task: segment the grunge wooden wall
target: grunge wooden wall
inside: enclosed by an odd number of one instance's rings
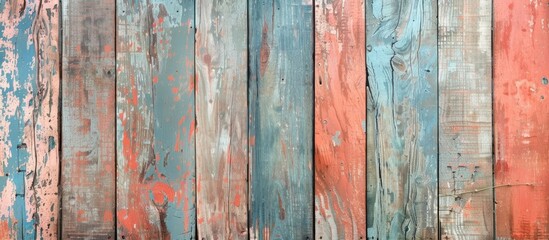
[[[233,0],[0,0],[0,239],[546,239],[549,239],[549,109],[544,105],[549,91],[549,0]]]

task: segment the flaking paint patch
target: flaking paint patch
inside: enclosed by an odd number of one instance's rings
[[[58,69],[59,65],[57,49],[58,9],[58,1],[7,1],[0,8],[0,33],[0,94],[0,165],[0,189],[13,191],[14,200],[5,191],[0,198],[0,202],[8,204],[11,217],[6,221],[0,215],[0,220],[8,225],[10,229],[9,238],[57,238],[57,212],[49,209],[57,209],[57,170],[58,164],[57,147],[49,145],[49,141],[57,139],[58,135],[57,123],[58,97]]]

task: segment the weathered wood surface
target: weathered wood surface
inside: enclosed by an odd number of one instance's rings
[[[59,133],[58,124],[59,88],[58,1],[14,1],[0,1],[0,177],[0,239],[32,239],[36,238],[53,239],[57,238],[58,202]]]
[[[444,0],[439,2],[438,42],[439,52],[439,185],[439,211],[441,239],[493,239],[493,227],[492,152],[492,79],[491,42],[492,0]]]
[[[196,67],[197,71],[196,106],[197,123],[196,136],[197,182],[198,239],[248,239],[247,210],[248,202],[247,167],[248,163],[247,94],[247,1],[198,0],[196,4],[197,23],[196,46]]]
[[[195,213],[195,146],[194,131],[195,127],[194,104],[194,1],[169,1],[165,0],[137,1],[117,0],[117,89],[116,93],[117,155],[117,239],[192,239],[196,233]]]
[[[549,152],[547,147],[549,143],[549,110],[546,103],[549,96],[549,25],[549,1],[543,0],[521,1],[502,0],[494,1],[495,17],[494,48],[494,95],[495,99],[494,116],[496,158],[495,171],[496,213],[496,236],[501,239],[549,239]]]
[[[115,237],[115,225],[113,216],[115,209],[115,57],[114,49],[115,39],[115,0],[72,0],[62,2],[63,33],[62,80],[62,145],[61,177],[62,193],[62,239],[86,238],[105,239]]]
[[[367,211],[374,211],[368,238],[379,239],[401,239],[405,238],[436,239],[438,230],[437,197],[437,58],[437,0],[413,0],[409,1],[391,0],[373,0],[367,2],[366,12],[367,26],[367,59],[369,80],[373,109],[369,114],[374,114],[373,131],[367,133],[374,135],[374,149],[377,178],[375,198],[375,206]]]
[[[312,1],[302,1],[284,0],[278,1],[261,0],[249,2],[249,65],[250,69],[249,90],[249,105],[250,199],[250,217],[249,222],[251,239],[313,239],[313,178],[312,174],[313,124],[313,12]]]
[[[366,138],[365,134],[366,114],[366,76],[365,43],[365,8],[362,0],[352,0],[348,1],[336,0],[315,0],[315,7],[315,160],[315,239],[366,239]]]

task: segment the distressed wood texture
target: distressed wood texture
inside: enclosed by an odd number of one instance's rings
[[[312,1],[278,0],[259,0],[249,2],[249,52],[250,56],[249,105],[250,203],[250,217],[249,222],[251,239],[313,239],[313,178],[312,174],[313,142],[313,16]]]
[[[62,2],[63,33],[62,82],[62,159],[61,163],[62,207],[62,239],[101,239],[114,238],[115,182],[115,55],[114,51],[115,37],[115,11],[114,0],[73,0]]]
[[[377,239],[401,239],[405,238],[436,239],[438,223],[437,204],[437,118],[437,1],[431,0],[370,0],[367,5],[366,17],[367,21],[367,60],[373,111],[368,113],[376,115],[373,120],[374,130],[367,134],[374,134],[374,154],[377,176],[375,202],[372,211],[373,216],[368,238]]]
[[[365,134],[366,114],[366,71],[365,48],[365,9],[363,0],[315,0],[315,146],[315,239],[366,239],[366,138]]]
[[[495,17],[494,46],[494,117],[496,157],[496,163],[494,168],[496,189],[496,236],[501,239],[549,239],[549,153],[548,149],[549,141],[549,109],[545,103],[549,95],[549,17],[549,0],[518,1],[508,0],[494,1]]]
[[[58,1],[33,1],[12,0],[0,2],[0,171],[0,239],[57,239],[57,228],[59,203],[58,199],[59,137],[59,73],[58,32],[59,10]]]
[[[198,239],[248,239],[247,210],[248,185],[247,180],[248,149],[247,103],[247,1],[198,0],[196,4],[197,24],[196,47],[197,91],[196,104],[197,125],[196,138],[197,178],[198,190],[197,194],[198,228]]]
[[[173,1],[163,0],[139,1],[117,0],[117,102],[117,141],[117,219],[118,239],[193,239],[196,233],[195,213],[195,144],[194,131],[195,127],[194,102],[194,1]]]
[[[492,154],[492,79],[491,46],[492,0],[441,0],[439,4],[438,44],[439,50],[439,183],[439,211],[441,239],[493,239],[493,227]]]

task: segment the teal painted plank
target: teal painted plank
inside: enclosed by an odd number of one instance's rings
[[[196,97],[197,125],[196,137],[197,179],[197,214],[199,239],[248,239],[248,203],[247,199],[248,195],[247,168],[248,164],[247,107],[247,1],[243,0],[234,1],[216,0],[197,0],[196,7],[197,28],[196,45],[197,93]]]
[[[58,190],[58,166],[59,162],[58,149],[59,138],[58,123],[59,85],[58,22],[58,1],[40,1],[0,1],[0,239],[14,239],[57,238],[57,228],[59,201],[57,196]]]
[[[194,84],[194,1],[170,1],[166,0],[138,1],[117,0],[117,118],[117,204],[117,234],[119,239],[193,239],[196,233],[195,180],[195,144],[194,131],[195,127]]]
[[[313,18],[311,1],[275,0],[249,1],[249,65],[250,69],[249,94],[250,189],[250,239],[313,239],[313,180],[312,176],[313,108]]]
[[[492,185],[493,181],[492,168],[492,57],[491,52],[492,0],[443,0],[438,2],[440,16],[438,25],[439,33],[439,140],[440,155],[439,166],[439,208],[441,239],[493,239],[494,210]]]
[[[62,78],[62,141],[61,146],[62,152],[61,169],[62,239],[115,239],[115,225],[113,216],[115,209],[115,69],[115,9],[114,0],[72,0],[62,2],[63,35]]]
[[[373,134],[374,146],[375,171],[377,175],[375,190],[375,202],[373,208],[367,211],[373,216],[370,220],[368,232],[370,239],[402,239],[407,238],[436,239],[438,222],[437,207],[437,118],[437,1],[431,0],[372,0],[367,2],[367,61],[370,89],[373,109],[367,113],[373,115],[374,130],[367,134]]]

